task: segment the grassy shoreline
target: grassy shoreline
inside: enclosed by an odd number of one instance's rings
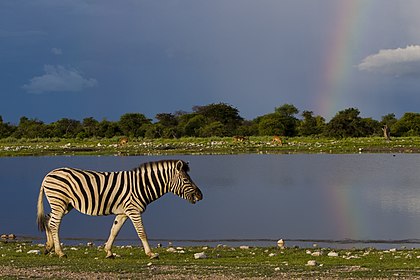
[[[420,137],[406,137],[394,138],[389,142],[380,137],[336,139],[303,137],[283,138],[283,145],[272,141],[272,137],[251,137],[241,143],[230,137],[220,138],[211,138],[153,139],[131,139],[124,145],[119,144],[119,138],[103,139],[0,139],[0,157],[27,156],[81,155],[119,155],[123,156],[144,155],[165,155],[188,154],[234,154],[249,153],[272,154],[325,153],[335,154],[368,153],[420,153]]]
[[[12,243],[0,243],[0,278],[5,279],[18,276],[26,276],[57,279],[76,278],[114,279],[119,278],[144,279],[215,279],[244,279],[248,278],[259,279],[265,278],[290,279],[314,278],[323,279],[348,278],[365,278],[386,279],[391,278],[420,279],[420,249],[401,249],[379,250],[370,248],[360,249],[347,249],[313,248],[309,249],[291,248],[280,249],[276,247],[230,247],[221,245],[214,247],[205,246],[201,247],[154,248],[155,252],[159,253],[161,259],[151,260],[146,257],[141,247],[133,246],[118,246],[114,248],[115,259],[105,259],[105,254],[102,246],[64,246],[68,259],[60,259],[54,254],[46,256],[40,253],[43,249],[42,245],[14,242]],[[195,259],[194,254],[202,252],[206,255],[206,259]],[[315,265],[308,265],[310,261],[315,261]]]

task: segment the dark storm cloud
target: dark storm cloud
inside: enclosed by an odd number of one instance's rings
[[[283,103],[292,103],[302,110],[317,111],[317,104],[323,102],[318,92],[331,45],[336,34],[338,3],[332,0],[305,1],[301,0],[275,1],[234,0],[230,1],[110,1],[61,1],[44,0],[27,2],[5,1],[0,2],[0,59],[0,96],[14,104],[22,103],[14,109],[2,102],[0,113],[4,119],[15,119],[30,112],[32,117],[54,119],[66,117],[90,115],[100,119],[105,118],[115,119],[127,112],[141,112],[152,118],[157,113],[191,110],[192,106],[220,102],[227,102],[238,108],[243,116],[248,119],[271,112]],[[379,103],[396,104],[383,99],[382,77],[361,75],[357,68],[377,73],[386,69],[378,64],[376,55],[384,55],[379,50],[395,50],[418,42],[413,41],[420,24],[414,8],[420,6],[414,1],[386,1],[379,5],[354,5],[361,8],[370,7],[358,24],[367,34],[360,35],[357,42],[350,42],[355,52],[348,55],[350,59],[346,86],[337,100],[338,106],[359,107],[367,114],[378,114]],[[85,93],[81,105],[80,94],[68,99],[65,110],[45,110],[55,106],[58,99],[49,97],[55,92],[61,92],[60,97],[67,92]],[[411,105],[413,85],[407,86],[399,82],[399,92],[403,86]],[[394,111],[405,111],[404,103],[401,99]],[[386,96],[398,85],[388,84]],[[37,92],[37,99],[26,98]],[[33,99],[40,106],[32,106]]]

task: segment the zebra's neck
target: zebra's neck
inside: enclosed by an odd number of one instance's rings
[[[135,189],[134,191],[136,198],[137,196],[144,206],[145,206],[169,192],[169,183],[173,173],[173,168],[172,164],[165,162],[153,162],[141,165],[138,169],[133,170],[136,179]]]

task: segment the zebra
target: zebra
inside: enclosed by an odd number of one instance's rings
[[[70,212],[73,208],[84,214],[95,216],[112,214],[116,216],[113,223],[108,240],[105,245],[106,258],[114,258],[111,249],[114,241],[125,221],[130,218],[143,245],[145,254],[151,258],[157,258],[159,254],[154,254],[151,249],[143,226],[141,214],[146,210],[146,206],[166,193],[171,192],[193,204],[203,198],[202,193],[192,180],[188,174],[189,168],[188,163],[181,160],[163,160],[145,163],[130,171],[108,172],[101,172],[64,167],[53,170],[44,177],[39,194],[37,206],[37,220],[39,231],[46,231],[45,255],[54,249],[56,254],[60,257],[67,257],[64,253],[60,244],[59,233],[60,224],[63,216]],[[44,214],[43,198],[44,193],[50,205],[51,211],[49,215]]]

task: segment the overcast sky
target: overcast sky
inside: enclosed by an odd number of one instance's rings
[[[299,110],[310,110],[329,119],[340,110],[352,107],[358,108],[364,117],[372,117],[379,120],[384,114],[395,113],[399,118],[405,112],[420,112],[420,0],[215,0],[121,1],[43,0],[37,1],[1,0],[0,7],[0,114],[5,122],[17,124],[21,116],[39,119],[47,123],[63,118],[83,119],[87,117],[117,121],[123,113],[138,112],[152,118],[158,113],[172,113],[178,110],[191,111],[192,106],[223,102],[236,107],[244,118],[249,119],[272,112],[284,103],[294,104]]]

